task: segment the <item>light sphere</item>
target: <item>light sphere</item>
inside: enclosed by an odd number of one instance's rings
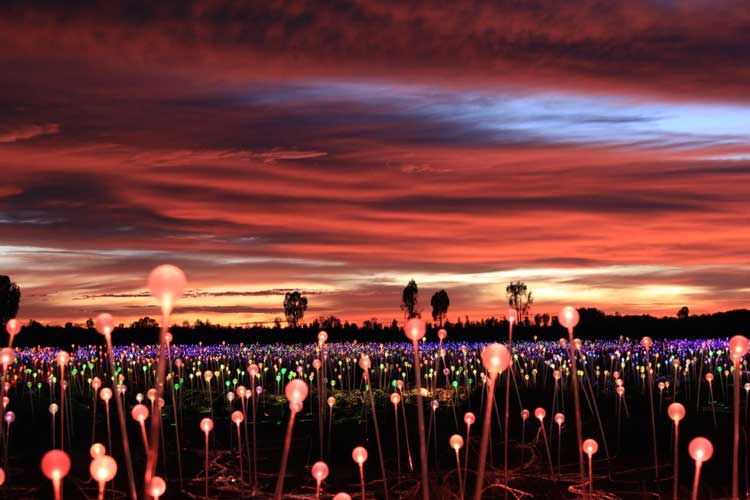
[[[371,367],[371,361],[370,357],[366,354],[362,354],[360,357],[359,362],[359,367],[364,371],[368,371]]]
[[[15,353],[13,349],[8,347],[0,349],[0,363],[6,367],[13,364],[16,358]]]
[[[368,457],[368,453],[366,449],[362,446],[358,446],[353,449],[352,454],[352,459],[361,466],[366,461]]]
[[[244,418],[244,415],[242,411],[238,410],[237,410],[233,412],[232,411],[231,418],[232,422],[237,425],[238,425],[243,422]]]
[[[285,390],[285,394],[290,403],[295,405],[303,402],[306,398],[308,394],[308,387],[306,383],[299,379],[293,379],[286,385]]]
[[[748,350],[748,339],[741,335],[736,335],[731,338],[729,342],[729,350],[731,353],[732,358],[734,362],[738,362],[747,354]]]
[[[212,371],[211,370],[207,370],[203,373],[203,377],[205,381],[210,382],[214,375]]]
[[[70,359],[70,355],[66,351],[62,350],[56,354],[56,360],[58,364],[58,365],[62,366],[67,365]]]
[[[110,388],[105,387],[101,390],[99,394],[101,399],[105,401],[109,401],[112,397],[112,392]]]
[[[425,322],[418,318],[411,318],[405,323],[404,330],[406,337],[415,342],[421,340],[425,336],[426,332],[426,327]]]
[[[335,495],[332,500],[352,500],[350,495],[344,492],[340,492]]]
[[[46,477],[51,480],[59,480],[65,477],[69,473],[71,465],[70,459],[67,453],[61,450],[54,449],[47,452],[43,457],[41,461],[41,470]]]
[[[148,278],[148,287],[152,296],[161,302],[162,308],[170,311],[175,301],[183,295],[187,285],[187,279],[184,272],[176,266],[170,265],[160,265],[152,270]]]
[[[535,409],[534,414],[535,418],[542,420],[546,417],[546,412],[543,407],[539,407]]]
[[[13,336],[19,333],[21,329],[21,323],[16,319],[11,319],[7,321],[6,326],[6,332],[11,336]]]
[[[321,345],[325,343],[327,341],[328,337],[328,336],[327,332],[323,331],[320,331],[317,336],[318,342]]]
[[[207,417],[203,418],[200,422],[200,429],[205,433],[209,433],[214,427],[214,423],[212,419]]]
[[[553,418],[555,423],[556,423],[560,426],[565,422],[565,418],[564,414],[560,413],[556,413]]]
[[[530,414],[529,410],[525,409],[523,409],[520,413],[522,420],[526,420],[529,418]]]
[[[6,424],[10,424],[14,422],[16,418],[15,412],[11,411],[7,411],[4,416],[4,421],[5,419]]]
[[[649,350],[652,345],[653,345],[653,341],[650,337],[646,336],[644,337],[643,337],[640,343],[645,350]]]
[[[327,403],[331,408],[334,406],[336,401],[335,397],[331,396],[327,399]]]
[[[579,313],[574,307],[570,306],[566,306],[561,309],[559,316],[559,321],[561,325],[569,329],[574,328],[578,323],[580,319]]]
[[[497,374],[502,373],[505,369],[509,367],[511,358],[510,353],[506,347],[502,344],[494,343],[484,347],[481,353],[482,362],[485,369],[491,374]]]
[[[447,338],[447,332],[446,330],[441,328],[441,329],[438,330],[437,335],[440,340],[445,340],[443,339]]]
[[[115,322],[112,316],[108,313],[100,313],[95,319],[95,327],[98,333],[106,336],[111,334],[115,326]]]
[[[118,467],[116,461],[111,457],[104,454],[93,459],[90,465],[89,470],[92,478],[101,483],[105,483],[111,481],[116,475]]]
[[[711,382],[713,381],[714,377],[715,376],[711,373],[707,373],[705,376],[705,380],[710,383]]]
[[[6,478],[5,472],[1,467],[0,470],[0,485],[1,487],[4,483]]]
[[[159,476],[153,476],[150,481],[147,488],[151,496],[157,499],[165,493],[166,489],[166,484],[163,478]]]
[[[677,423],[684,418],[686,412],[685,407],[680,403],[676,402],[669,405],[667,412],[669,417],[670,418]]]
[[[322,364],[320,360],[318,359],[314,359],[312,363],[312,365],[315,370],[319,370],[321,368]]]
[[[439,402],[436,400],[432,400],[431,403],[431,407],[434,412],[435,409],[436,411],[439,406]]]
[[[329,468],[327,464],[322,461],[318,461],[312,466],[311,473],[313,477],[318,481],[324,480],[328,477],[329,473]]]
[[[253,363],[249,365],[248,369],[248,373],[249,373],[251,377],[256,377],[259,372],[259,368],[258,365]]]
[[[401,400],[401,399],[400,395],[396,392],[395,392],[390,395],[390,401],[395,405],[397,405]]]
[[[713,454],[713,445],[709,440],[703,437],[695,437],[689,444],[688,450],[690,455],[696,462],[701,463],[710,459]]]
[[[59,410],[59,408],[57,404],[55,403],[51,403],[48,408],[49,412],[53,415],[55,415]]]
[[[464,416],[464,421],[467,426],[473,425],[475,423],[476,419],[475,415],[471,412],[466,412]]]
[[[138,422],[145,422],[149,415],[149,408],[142,404],[138,404],[133,407],[131,411],[131,415],[134,420]]]
[[[106,454],[106,449],[104,445],[100,443],[96,443],[92,444],[89,451],[90,453],[91,458],[94,459],[100,456],[102,456]]]
[[[506,317],[509,323],[514,324],[518,322],[518,318],[517,311],[514,309],[508,309],[507,314],[506,312]]]
[[[582,445],[582,450],[590,457],[595,454],[598,450],[598,443],[593,439],[588,438],[584,441]]]
[[[453,434],[455,435],[452,435],[449,441],[450,447],[457,451],[463,447],[464,442],[463,437],[457,434]]]

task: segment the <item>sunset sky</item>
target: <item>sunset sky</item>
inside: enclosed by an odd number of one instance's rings
[[[555,313],[561,305],[598,306],[607,312],[673,314],[683,305],[698,313],[750,306],[750,11],[745,1],[527,1],[500,8],[487,2],[244,2],[196,1],[132,2],[2,2],[0,14],[0,274],[8,274],[23,289],[19,317],[54,322],[81,321],[107,310],[123,322],[158,312],[144,288],[149,270],[161,263],[177,264],[188,274],[190,294],[177,308],[177,320],[201,318],[226,323],[268,321],[282,315],[283,293],[290,288],[307,292],[310,306],[305,319],[331,314],[350,320],[399,318],[400,291],[411,277],[419,283],[421,307],[429,315],[429,296],[444,287],[452,298],[448,317],[503,315],[505,285],[511,280],[525,280],[536,296],[534,311]]]

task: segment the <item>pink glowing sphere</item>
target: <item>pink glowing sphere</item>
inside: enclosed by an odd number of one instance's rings
[[[212,419],[207,417],[203,418],[200,422],[200,428],[203,432],[207,434],[212,431],[214,427],[214,423]]]
[[[110,481],[115,477],[118,468],[115,460],[111,457],[106,455],[95,457],[90,464],[89,470],[92,478],[101,483],[105,483]]]
[[[172,303],[183,295],[187,285],[187,279],[183,271],[177,267],[172,265],[160,265],[152,270],[148,278],[148,287],[152,296],[163,303],[166,302],[171,306]]]
[[[110,400],[112,397],[112,392],[110,388],[105,387],[101,390],[99,394],[101,399],[106,402]]]
[[[322,461],[317,461],[312,467],[311,471],[312,477],[316,479],[316,481],[320,482],[324,480],[328,477],[329,473],[329,468],[326,463]]]
[[[240,386],[237,387],[236,392],[236,393],[240,398],[244,398],[245,394],[245,393],[247,390],[245,387],[240,385]]]
[[[4,415],[4,419],[7,425],[8,424],[9,425],[15,421],[16,417],[14,412],[12,411],[7,411]]]
[[[359,360],[359,366],[362,370],[366,371],[370,369],[371,367],[371,361],[370,357],[366,354],[362,354]]]
[[[707,373],[705,376],[705,380],[710,383],[711,382],[713,381],[714,377],[715,376],[711,373]]]
[[[475,423],[476,419],[475,415],[471,412],[466,412],[464,416],[464,421],[467,426],[471,426]]]
[[[336,401],[335,397],[331,396],[327,399],[327,403],[331,408],[334,406]]]
[[[158,476],[153,476],[149,482],[147,489],[151,496],[156,500],[164,494],[166,490],[166,485],[165,480]]]
[[[503,344],[494,343],[484,347],[481,353],[482,362],[485,369],[491,374],[497,374],[501,373],[510,366],[511,358],[510,352],[508,350]]]
[[[58,406],[56,403],[51,403],[48,408],[48,411],[54,416],[59,411],[59,407]]]
[[[648,351],[651,347],[653,345],[653,341],[650,337],[646,336],[642,338],[641,342],[640,342],[643,348]]]
[[[553,377],[555,380],[559,380],[561,377],[561,371],[557,369],[556,368],[553,372]]]
[[[94,377],[92,380],[91,385],[92,387],[95,391],[99,389],[100,388],[102,383],[100,378],[98,377]]]
[[[688,450],[690,455],[698,464],[706,461],[712,457],[714,449],[712,443],[708,439],[701,437],[695,437],[689,444]]]
[[[295,404],[302,403],[306,398],[308,394],[308,387],[306,383],[299,379],[293,379],[286,385],[285,390],[285,394],[287,398],[291,404]]]
[[[318,359],[314,359],[312,363],[312,365],[315,370],[319,370],[321,368],[322,364],[320,360]]]
[[[340,492],[335,495],[332,500],[352,500],[350,495],[344,492]]]
[[[146,394],[148,399],[153,403],[154,403],[157,397],[158,393],[156,389],[152,388],[148,390]]]
[[[561,325],[569,329],[574,328],[578,323],[580,319],[579,313],[574,307],[570,306],[564,306],[560,312],[558,319]]]
[[[514,309],[509,309],[506,313],[506,317],[508,321],[511,325],[516,323],[518,322],[518,318],[517,311]]]
[[[463,439],[460,435],[456,434],[455,434],[450,437],[449,443],[450,447],[457,451],[462,448],[464,444],[464,440]]]
[[[745,383],[743,387],[746,392],[750,392],[750,383]]]
[[[530,414],[529,410],[525,409],[523,409],[520,413],[522,420],[526,420],[529,418]]]
[[[4,484],[6,477],[4,470],[1,467],[0,470],[0,486],[2,486]]]
[[[19,333],[21,329],[21,325],[19,321],[16,319],[11,319],[7,321],[6,326],[6,331],[10,336],[14,336]]]
[[[67,365],[70,359],[70,354],[65,351],[62,350],[57,353],[56,358],[58,365],[63,366]]]
[[[665,383],[663,382],[659,382],[657,385],[658,389],[662,392],[665,387]]]
[[[327,332],[323,331],[320,331],[317,336],[318,342],[321,345],[325,343],[327,341],[328,337],[328,336]]]
[[[6,367],[13,364],[16,360],[14,349],[7,347],[4,348],[0,349],[0,363]]]
[[[137,404],[132,408],[131,413],[132,419],[142,424],[149,416],[149,408],[142,404]]]
[[[685,408],[681,403],[676,402],[669,405],[667,412],[669,417],[670,418],[677,423],[683,419],[686,412]]]
[[[425,336],[426,332],[426,327],[425,322],[418,318],[410,318],[406,323],[404,327],[404,332],[407,337],[411,340],[415,342],[421,340]]]
[[[253,363],[254,364],[250,364],[248,368],[248,372],[251,377],[255,377],[259,374],[259,369],[258,365]]]
[[[555,423],[559,425],[557,426],[561,426],[565,421],[565,417],[564,414],[560,413],[556,413],[553,418]]]
[[[107,336],[111,334],[115,326],[115,322],[112,316],[108,313],[100,313],[95,319],[95,327],[98,333]]]
[[[624,395],[625,391],[624,387],[622,386],[618,386],[616,389],[616,393],[620,396],[622,397]]]
[[[546,415],[546,411],[541,407],[539,407],[535,409],[534,414],[535,418],[539,419],[540,421],[544,419]]]
[[[439,402],[436,400],[432,400],[431,403],[431,407],[433,411],[437,410],[437,409],[439,406]]]
[[[401,400],[401,399],[400,395],[396,392],[395,392],[390,395],[390,400],[394,405],[398,405],[398,404]]]
[[[441,328],[441,329],[438,330],[437,335],[438,337],[441,341],[447,338],[447,332],[446,330]]]
[[[234,411],[231,415],[231,419],[233,423],[239,426],[239,424],[243,422],[244,418],[244,415],[242,411],[236,410],[238,411]]]
[[[582,450],[590,457],[594,455],[598,450],[598,442],[591,438],[585,440],[582,444]]]
[[[92,459],[102,456],[106,454],[106,449],[104,445],[100,443],[95,443],[93,444],[92,444],[89,451],[90,451],[90,455]]]
[[[357,464],[362,465],[366,461],[368,457],[368,453],[366,449],[362,446],[358,446],[353,449],[352,454],[352,458]]]
[[[69,473],[71,465],[70,459],[67,453],[61,450],[54,449],[47,452],[43,457],[41,461],[41,469],[44,475],[50,480],[57,481],[65,477]]]
[[[612,375],[614,379],[619,379],[620,377],[620,372],[618,371],[614,371]]]
[[[214,375],[212,371],[211,370],[207,370],[203,373],[203,377],[205,381],[210,382]]]
[[[729,342],[729,350],[731,354],[733,361],[738,362],[747,354],[748,350],[748,339],[741,335],[736,335],[731,338]]]

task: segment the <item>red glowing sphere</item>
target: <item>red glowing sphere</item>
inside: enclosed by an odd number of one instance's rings
[[[207,417],[203,418],[200,422],[200,428],[203,432],[207,434],[211,431],[212,431],[214,427],[214,423],[212,419]]]
[[[410,318],[406,323],[404,327],[404,332],[407,337],[408,338],[413,341],[419,341],[425,336],[426,332],[426,327],[425,322],[418,318]]]
[[[455,435],[452,435],[449,441],[450,447],[457,451],[463,447],[464,442],[463,438],[459,435],[457,434],[453,434]]]
[[[71,465],[70,459],[67,453],[61,450],[49,450],[43,457],[41,461],[41,469],[44,475],[49,479],[54,481],[62,479],[69,473]]]
[[[362,465],[366,461],[368,457],[368,453],[366,449],[362,446],[358,446],[353,449],[352,454],[352,458],[357,464]]]
[[[293,379],[286,385],[285,390],[285,394],[287,398],[291,404],[296,405],[303,402],[306,398],[308,394],[308,387],[306,383],[299,379]]]
[[[326,479],[329,474],[329,468],[326,463],[322,461],[317,461],[313,466],[311,472],[313,477],[319,482]]]
[[[483,366],[491,374],[497,374],[501,373],[510,366],[511,358],[510,353],[506,347],[503,344],[495,343],[487,346],[482,350],[481,355]]]
[[[701,437],[695,437],[689,444],[689,448],[688,450],[690,455],[696,462],[701,463],[710,459],[713,454],[713,445],[708,439]]]
[[[590,457],[595,454],[598,450],[598,443],[593,439],[586,439],[582,444],[582,450]]]
[[[580,319],[579,313],[574,307],[570,306],[566,306],[560,311],[558,319],[561,325],[569,329],[574,328],[578,323]]]

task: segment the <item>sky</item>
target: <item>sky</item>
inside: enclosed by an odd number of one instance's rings
[[[106,310],[123,322],[159,312],[146,290],[146,276],[158,263],[178,264],[188,275],[189,292],[176,309],[175,318],[241,324],[282,318],[284,292],[301,289],[310,299],[305,320],[331,314],[350,320],[400,318],[401,289],[412,278],[419,284],[421,309],[429,317],[431,293],[444,288],[452,299],[448,318],[502,316],[507,307],[504,289],[510,280],[524,280],[536,296],[533,312],[557,312],[562,305],[596,306],[610,313],[672,315],[684,304],[698,314],[750,305],[750,56],[750,11],[744,1],[663,0],[622,2],[549,0],[520,2],[280,1],[165,0],[158,2],[2,2],[0,17],[0,274],[8,274],[23,289],[19,316],[53,323],[80,322]]]

